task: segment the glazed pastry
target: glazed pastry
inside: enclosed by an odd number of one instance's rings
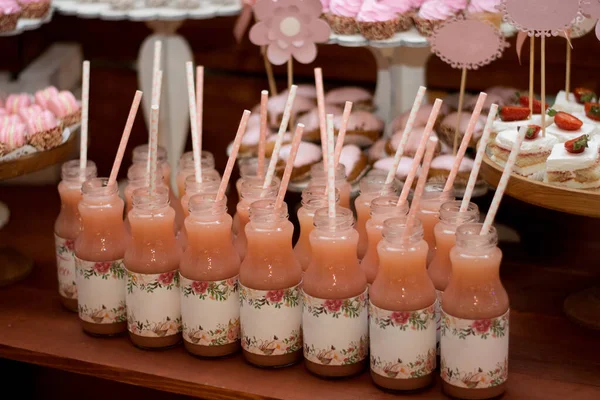
[[[398,32],[407,30],[412,26],[410,17],[405,16],[411,9],[410,3],[405,0],[365,0],[356,18],[359,29],[362,35],[369,40],[385,40],[391,38]]]
[[[18,0],[18,2],[22,8],[22,13],[21,18],[36,19],[42,18],[46,16],[50,9],[50,0]]]
[[[413,127],[425,127],[428,121],[430,115],[433,109],[433,104],[424,104],[419,109],[417,113]],[[410,114],[410,109],[395,118],[392,122],[392,132],[397,132],[402,130],[406,127]],[[442,120],[449,112],[449,107],[444,102],[440,109],[434,128],[437,130]]]
[[[583,135],[589,135],[591,140],[594,135],[596,129],[595,125],[585,123],[576,117],[570,114],[562,112],[555,114],[554,123],[546,128],[546,135],[550,135],[555,137],[559,143],[563,143]]]
[[[322,158],[322,152],[320,146],[307,142],[301,142],[294,162],[294,167],[291,176],[291,181],[298,181],[307,178],[313,165],[317,164]],[[279,159],[287,163],[291,148],[291,144],[286,144],[281,147],[279,155]]]
[[[265,145],[265,156],[267,157],[271,157],[275,144],[278,135],[275,133],[269,136],[268,135]],[[284,133],[283,138],[281,143],[282,147],[284,145],[291,144],[292,142],[293,137],[292,133],[288,132]]]
[[[330,0],[329,7],[329,11],[326,15],[326,18],[333,32],[337,34],[346,35],[358,34],[358,26],[355,18],[356,18],[360,10],[362,4],[364,0]]]
[[[29,107],[31,104],[31,95],[24,93],[19,94],[12,94],[7,97],[5,104],[5,108],[8,113],[13,114],[18,114],[20,109]]]
[[[62,140],[62,127],[60,123],[50,111],[45,110],[40,113],[28,119],[26,122],[28,133],[28,143],[30,144],[39,150],[49,150],[61,144]]]
[[[15,30],[17,26],[18,20],[22,13],[22,8],[18,4],[18,3],[12,0],[4,0],[0,2],[0,32],[9,32]]]
[[[321,137],[320,134],[320,125],[318,108],[313,108],[311,111],[305,114],[298,118],[296,122],[304,124],[305,127],[303,135],[303,140],[307,141],[316,142],[320,142]],[[334,117],[343,115],[343,110],[337,106],[325,104],[325,114],[334,114]]]
[[[454,155],[449,154],[447,155],[441,155],[433,159],[430,166],[429,177],[428,181],[445,183],[453,166],[455,159]],[[471,172],[474,165],[474,161],[466,156],[464,156],[461,161],[457,175],[454,182],[454,186],[464,187],[467,183]]]
[[[260,123],[256,124],[248,124],[246,131],[243,135],[239,151],[240,156],[253,156],[257,155],[258,148],[258,144],[260,139]],[[267,130],[266,134],[268,138],[272,134],[272,130],[267,126]]]
[[[26,143],[26,136],[27,130],[25,125],[17,118],[5,118],[0,121],[0,156],[4,155],[24,146]]]
[[[339,162],[346,167],[346,178],[348,182],[355,183],[363,174],[368,165],[367,161],[368,161],[367,157],[364,153],[358,146],[350,144],[343,146],[340,155]]]
[[[437,27],[438,27],[445,21],[461,13],[465,8],[467,4],[467,0],[426,0],[423,4],[414,18],[415,25],[420,33],[424,36],[429,37]]]
[[[81,107],[71,92],[67,91],[62,91],[58,94],[50,99],[48,108],[55,116],[61,120],[64,126],[71,126],[81,121]]]
[[[366,147],[371,145],[382,135],[385,125],[383,121],[370,112],[364,111],[356,111],[351,113],[348,122],[344,144],[355,144],[361,147]],[[334,126],[337,134],[340,128],[342,121],[342,115],[334,117]]]
[[[441,141],[452,149],[454,145],[454,137],[458,121],[458,136],[457,134],[458,145],[460,145],[468,127],[471,117],[470,113],[464,112],[460,114],[460,123],[459,120],[459,114],[454,112],[445,117],[442,121],[439,128],[439,137]],[[478,118],[469,146],[470,147],[475,148],[477,142],[482,135],[487,118],[482,115]]]
[[[371,111],[373,108],[373,95],[368,91],[359,87],[348,87],[342,87],[328,91],[325,95],[325,103],[342,108],[345,106],[345,102],[349,101],[353,103],[353,111],[362,109]]]
[[[37,91],[34,96],[35,100],[35,103],[44,109],[48,109],[49,104],[49,100],[53,97],[58,95],[58,90],[54,86],[50,86],[42,90]]]
[[[594,190],[600,190],[600,161],[599,146],[597,142],[588,142],[587,137],[583,135],[575,139],[570,143],[568,142],[554,145],[551,153],[547,160],[547,171],[544,181],[547,183],[568,188]]]
[[[418,148],[425,129],[423,126],[418,128],[414,128],[410,133],[406,144],[404,150],[403,155],[410,157],[414,157],[416,153]],[[401,141],[404,132],[402,130],[395,133],[389,140],[386,146],[386,151],[390,156],[394,156]],[[439,142],[436,150],[436,154],[440,153],[441,147]],[[436,131],[432,132],[430,137],[438,137]]]
[[[402,157],[396,171],[396,178],[402,181],[404,181],[410,172],[411,166],[413,162],[413,158],[407,157]],[[394,161],[394,157],[389,157],[378,160],[372,167],[376,170],[382,170],[388,172],[393,166]],[[417,171],[416,177],[418,177],[420,168]]]
[[[288,96],[285,92],[269,98],[267,108],[269,125],[274,129],[278,129],[281,123],[285,108]],[[315,103],[310,99],[297,95],[296,95],[292,109],[292,116],[296,119],[300,116],[310,111],[314,107]]]
[[[500,28],[502,21],[502,15],[497,7],[501,4],[501,0],[471,0],[467,9],[467,14],[471,17],[479,19],[483,21],[489,22],[498,28]]]
[[[388,156],[386,149],[388,141],[388,139],[382,138],[376,141],[368,150],[367,154],[368,156],[368,162],[371,164],[375,163],[375,162]]]
[[[317,99],[317,93],[315,85],[309,84],[299,84],[298,86],[297,84],[296,96],[300,96],[311,100],[314,101],[315,106],[316,105]],[[286,99],[288,95],[288,91],[287,89],[282,92],[281,91],[281,95],[285,95]]]

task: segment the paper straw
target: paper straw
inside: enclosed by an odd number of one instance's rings
[[[244,134],[246,130],[247,124],[251,113],[249,110],[245,110],[240,121],[236,135],[233,144],[231,152],[216,196],[216,201],[222,200],[225,194],[226,189],[230,179],[232,171],[234,167],[241,143]]]
[[[280,186],[276,200],[275,205],[275,209],[278,209],[282,206],[294,166],[294,162],[300,145],[304,128],[304,124],[298,124],[294,135],[291,147],[290,152]]]
[[[154,100],[153,98],[151,106],[155,106],[160,107],[160,100],[161,96],[160,96],[162,84],[162,80],[163,72],[160,70],[156,72],[155,77],[153,83],[153,87],[152,91],[158,93],[157,97]],[[147,170],[146,168],[148,178],[150,177],[151,163],[151,153],[150,155],[151,146],[150,145],[153,140],[152,136],[152,126],[149,130],[148,142],[149,148],[148,146],[147,163]],[[160,115],[156,122],[157,126],[156,129],[156,133],[158,130],[158,124],[160,117]],[[159,140],[156,137],[154,140]]]
[[[113,165],[107,186],[111,186],[115,184],[120,167],[127,145],[128,140],[132,129],[142,96],[142,91],[137,90],[135,94],[126,123]]]
[[[264,177],[265,150],[266,139],[267,129],[267,110],[269,93],[266,89],[261,92],[260,117],[260,131],[258,147],[257,177]]]
[[[425,87],[421,86],[419,88],[412,107],[409,117],[399,144],[396,150],[392,167],[389,171],[385,182],[386,186],[392,183],[396,174],[397,169],[404,152],[404,149],[408,141],[411,132],[414,126],[414,123],[416,119],[417,113],[422,103],[426,91]],[[436,117],[437,119],[437,112]]]
[[[278,134],[271,157],[270,163],[267,171],[263,186],[263,190],[269,187],[272,181],[275,172],[275,168],[278,161],[279,153],[280,149],[283,139],[285,133],[289,122],[294,101],[296,93],[297,87],[296,85],[292,85],[289,91],[288,98],[285,107],[284,112]]]
[[[407,201],[413,182],[427,146],[428,142],[441,108],[443,101],[439,99],[436,99],[433,106],[428,120],[414,158],[409,172],[406,179],[397,204],[398,208],[401,206]]]
[[[153,67],[152,74],[153,81],[151,97],[151,101],[152,105],[158,104],[160,95],[160,87],[158,87],[156,82],[157,74],[161,69],[161,57],[162,41],[159,40],[155,42],[154,49]]]
[[[150,194],[151,196],[155,194],[156,187],[157,153],[158,132],[159,110],[159,106],[155,105],[152,105],[151,110],[151,135],[149,157],[150,169],[149,178]]]
[[[336,208],[335,193],[335,178],[334,155],[334,134],[333,115],[328,113],[326,122],[327,124],[327,151],[328,155],[327,174],[328,190],[327,188],[328,196],[328,200],[329,218],[332,219],[336,218],[336,213],[335,206]]]
[[[197,122],[198,142],[198,146],[200,158],[202,154],[203,140],[203,100],[204,78],[204,67],[199,65],[196,69],[196,108]]]
[[[410,228],[413,224],[416,217],[416,214],[420,206],[420,201],[426,184],[431,163],[436,148],[438,143],[438,139],[432,136],[427,143],[427,147],[423,162],[421,173],[418,180],[410,210],[408,215],[406,227],[403,236],[404,238],[409,234]]]
[[[520,127],[517,140],[512,149],[506,164],[492,201],[481,230],[481,235],[487,234],[492,226],[493,222],[509,180],[526,133],[527,131],[527,127]]]
[[[479,147],[475,158],[474,165],[469,178],[460,208],[460,212],[464,212],[467,211],[471,196],[472,196],[482,162],[485,153],[492,127],[497,115],[498,105],[492,103],[482,137],[479,142]]]
[[[342,122],[339,130],[335,149],[334,162],[334,166],[338,166],[339,160],[343,146],[346,132],[349,118],[352,110],[352,102],[346,101],[345,106],[342,117]]]
[[[84,180],[87,164],[88,131],[89,109],[89,95],[90,73],[90,62],[86,60],[83,62],[82,83],[82,112],[81,127],[80,150],[80,177]]]
[[[447,191],[453,188],[454,181],[458,173],[459,168],[473,134],[477,122],[484,104],[487,97],[487,93],[481,92],[473,111],[466,131],[458,151],[455,156],[455,160],[444,187],[444,191]]]
[[[317,95],[317,99],[319,122],[321,135],[321,144],[322,148],[323,160],[324,167],[328,166],[327,159],[327,151],[326,147],[327,139],[327,134],[326,119],[325,110],[324,89],[322,73],[322,68],[315,68],[314,71],[316,87]]]
[[[195,178],[196,182],[202,182],[201,157],[199,146],[199,137],[197,124],[198,120],[196,112],[196,102],[194,86],[194,78],[193,63],[189,60],[186,64],[187,85],[189,109],[192,139],[194,170]]]

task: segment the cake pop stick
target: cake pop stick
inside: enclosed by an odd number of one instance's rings
[[[304,128],[304,124],[298,124],[294,135],[291,147],[290,152],[280,186],[276,200],[275,205],[275,209],[278,209],[282,206],[290,179],[292,171],[294,167],[294,163],[301,141]]]
[[[198,147],[201,158],[202,153],[203,141],[203,100],[204,78],[204,67],[199,65],[196,69],[196,111],[197,121],[198,143]]]
[[[339,158],[340,158],[344,142],[348,123],[352,108],[353,102],[346,101],[342,117],[342,121],[340,127],[335,148],[334,159],[334,165],[337,166],[339,162]]]
[[[454,182],[459,170],[461,163],[473,134],[477,122],[484,104],[487,97],[487,93],[481,92],[478,99],[470,119],[469,123],[458,152],[455,152],[455,160],[444,187],[444,191],[447,191],[453,188]]]
[[[498,105],[492,103],[482,137],[479,142],[479,145],[472,170],[469,178],[460,208],[460,212],[464,212],[467,211],[471,196],[472,196],[479,172],[489,139],[492,127],[497,115]]]
[[[109,180],[107,185],[111,186],[115,184],[122,160],[125,152],[128,140],[132,129],[142,96],[142,92],[138,90],[135,94],[130,110],[125,126],[120,143],[113,165],[110,175]]]
[[[258,149],[257,176],[264,177],[265,149],[266,138],[267,128],[267,114],[268,96],[269,92],[264,89],[261,93],[260,116],[260,129]]]
[[[202,182],[201,158],[199,138],[198,128],[197,124],[198,120],[196,113],[197,108],[194,88],[193,65],[191,61],[187,61],[186,64],[186,69],[188,92],[188,98],[190,118],[192,139],[194,170],[196,182]]]
[[[427,144],[433,130],[434,125],[436,121],[443,102],[441,99],[436,99],[429,117],[414,158],[400,195],[397,205],[399,208],[406,202],[416,174],[426,149]]]
[[[328,164],[327,161],[327,151],[326,147],[327,139],[327,132],[325,111],[324,90],[322,72],[322,68],[314,68],[315,81],[317,94],[317,100],[319,120],[322,151],[324,168],[326,168]]]
[[[83,62],[82,83],[82,111],[81,128],[80,151],[80,175],[82,179],[85,177],[85,172],[87,165],[88,128],[89,112],[89,95],[90,73],[90,62],[86,60]]]
[[[222,200],[225,194],[226,189],[230,179],[233,168],[235,164],[243,136],[246,130],[247,124],[249,118],[251,113],[249,110],[244,110],[233,144],[231,152],[216,196],[216,201]]]
[[[515,143],[512,149],[506,164],[489,209],[483,224],[481,232],[482,235],[488,233],[492,225],[503,195],[505,191],[518,155],[527,130],[527,127],[521,127]]]
[[[567,36],[566,45],[566,68],[565,87],[565,91],[567,98],[568,100],[570,96],[571,76],[571,66],[572,50],[570,41]]]
[[[334,134],[333,115],[328,113],[326,122],[327,126],[327,152],[328,156],[327,158],[328,162],[327,167],[327,178],[328,186],[327,184],[329,218],[332,219],[336,218],[335,186],[335,177],[334,154]]]
[[[533,113],[534,88],[535,63],[535,36],[530,36],[530,64],[529,87],[529,99],[530,117]]]
[[[418,111],[422,103],[426,91],[426,87],[420,86],[416,96],[406,125],[404,129],[402,137],[396,151],[393,164],[386,178],[385,184],[389,185],[393,182],[398,166],[403,155],[404,149],[407,143],[415,122]]]
[[[546,78],[545,41],[545,35],[542,35],[541,38],[541,107],[542,137],[545,137],[546,129],[545,116],[546,118],[546,81],[545,83]],[[567,99],[569,99],[569,93],[566,93]]]

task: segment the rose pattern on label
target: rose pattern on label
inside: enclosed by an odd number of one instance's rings
[[[367,357],[369,344],[368,323],[368,291],[366,290],[361,294],[352,298],[342,299],[322,299],[313,297],[304,293],[303,300],[304,304],[302,321],[303,325],[304,349],[304,357],[311,362],[323,365],[346,365],[358,363]]]
[[[371,366],[372,371],[386,378],[399,379],[408,379],[419,378],[432,373],[436,366],[435,317],[435,303],[430,306],[421,310],[409,311],[392,311],[379,308],[371,304],[369,309]]]
[[[252,289],[239,284],[241,335],[241,345],[244,350],[258,355],[271,356],[282,355],[292,353],[302,349],[302,336],[301,325],[302,321],[301,284],[285,289],[265,291]]]
[[[181,293],[182,331],[184,340],[195,345],[208,346],[218,346],[230,344],[240,340],[239,295],[237,276],[225,280],[213,281],[194,281],[181,276]]]
[[[179,274],[177,270],[158,274],[143,274],[127,271],[126,299],[128,314],[127,322],[129,332],[138,336],[151,337],[163,337],[175,335],[181,332],[181,325],[182,321],[179,294]]]
[[[456,318],[445,313],[442,308],[441,341],[441,376],[444,381],[455,386],[469,389],[494,387],[506,382],[508,375],[509,315],[509,311],[499,317],[489,319],[471,320]],[[480,357],[483,353],[487,357]]]
[[[59,294],[63,297],[70,299],[77,299],[77,290],[75,274],[76,271],[75,266],[74,240],[63,238],[55,234],[55,248],[57,267]]]
[[[75,265],[76,271],[75,276],[78,295],[78,304],[79,318],[86,322],[101,324],[109,324],[125,322],[127,318],[126,302],[125,297],[126,273],[124,267],[123,260],[106,261],[102,262],[86,261],[75,257]]]
[[[442,314],[441,316],[442,303],[443,291],[436,290],[436,295],[437,301],[435,307],[436,332],[436,349],[437,355],[440,355],[440,346],[441,330],[441,326]]]

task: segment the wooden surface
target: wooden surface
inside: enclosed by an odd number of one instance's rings
[[[55,187],[37,188],[2,188],[0,197],[11,209],[13,216],[8,226],[0,232],[0,245],[11,245],[32,257],[36,263],[33,274],[22,283],[0,290],[0,357],[160,390],[208,399],[308,399],[390,399],[397,398],[374,387],[367,373],[352,379],[340,381],[325,381],[312,376],[301,365],[274,371],[257,369],[245,364],[240,355],[220,360],[202,360],[191,357],[181,348],[158,352],[143,351],[133,347],[126,338],[96,339],[82,333],[75,315],[63,310],[59,304],[56,284],[52,229],[59,205]],[[510,376],[507,399],[597,399],[600,395],[600,333],[587,330],[569,321],[561,311],[563,301],[567,294],[585,288],[598,277],[598,252],[587,253],[574,266],[570,257],[557,257],[553,251],[533,255],[519,246],[501,244],[505,257],[502,269],[502,278],[511,298]],[[434,388],[404,397],[431,399],[443,398],[438,382]],[[43,207],[38,206],[39,199],[44,199]]]

